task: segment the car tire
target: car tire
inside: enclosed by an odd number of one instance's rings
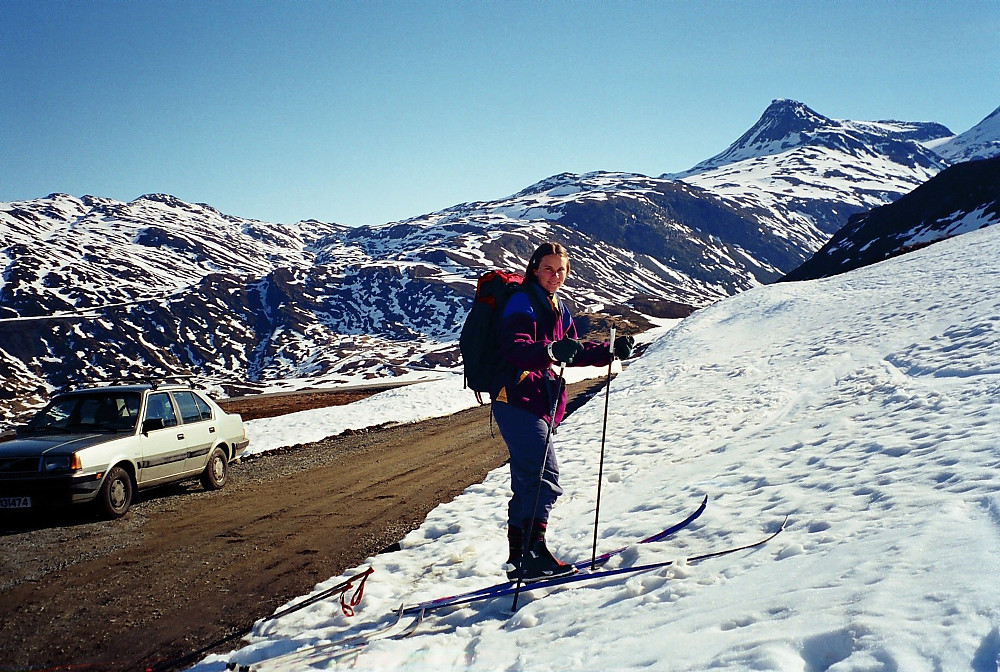
[[[205,468],[201,476],[201,482],[205,489],[210,490],[217,490],[223,488],[227,481],[228,475],[228,463],[227,456],[221,448],[214,448],[210,454]]]
[[[109,471],[105,478],[98,495],[98,502],[102,513],[109,518],[119,518],[125,515],[133,503],[135,487],[131,477],[125,469],[116,466]]]

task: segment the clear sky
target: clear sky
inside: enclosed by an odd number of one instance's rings
[[[352,2],[201,0],[0,0],[0,201],[32,199],[56,192],[131,200],[145,193],[164,192],[190,202],[205,202],[229,214],[282,223],[312,218],[352,225],[381,223],[416,216],[464,202],[505,197],[555,173],[612,170],[656,175],[683,170],[721,151],[752,125],[773,98],[796,98],[826,116],[842,119],[936,121],[962,133],[1000,106],[1000,2],[996,0],[637,1],[583,0],[578,2],[425,0]]]

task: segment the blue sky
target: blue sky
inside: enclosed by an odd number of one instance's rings
[[[612,170],[656,175],[683,170],[721,151],[751,126],[774,98],[793,98],[834,119],[935,121],[963,133],[1000,105],[1000,3],[995,0],[662,2],[597,1],[557,2],[401,1],[397,2],[0,0],[0,201],[25,200],[57,192],[131,200],[144,193],[163,192],[243,217],[290,223],[306,217],[352,225],[391,222],[469,201],[502,198],[555,173]]]

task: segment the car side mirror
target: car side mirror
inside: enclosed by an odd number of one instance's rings
[[[142,429],[142,434],[147,434],[153,431],[164,429],[165,425],[163,418],[155,418],[151,419],[147,419],[143,422]]]

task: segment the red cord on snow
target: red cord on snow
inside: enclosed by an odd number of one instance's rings
[[[364,587],[368,577],[375,571],[370,566],[369,569],[347,581],[340,594],[341,607],[345,616],[351,617],[355,614],[354,607],[358,606],[362,599],[364,591]],[[354,579],[360,577],[360,582],[350,600],[348,601],[346,597],[347,591],[351,589]]]

